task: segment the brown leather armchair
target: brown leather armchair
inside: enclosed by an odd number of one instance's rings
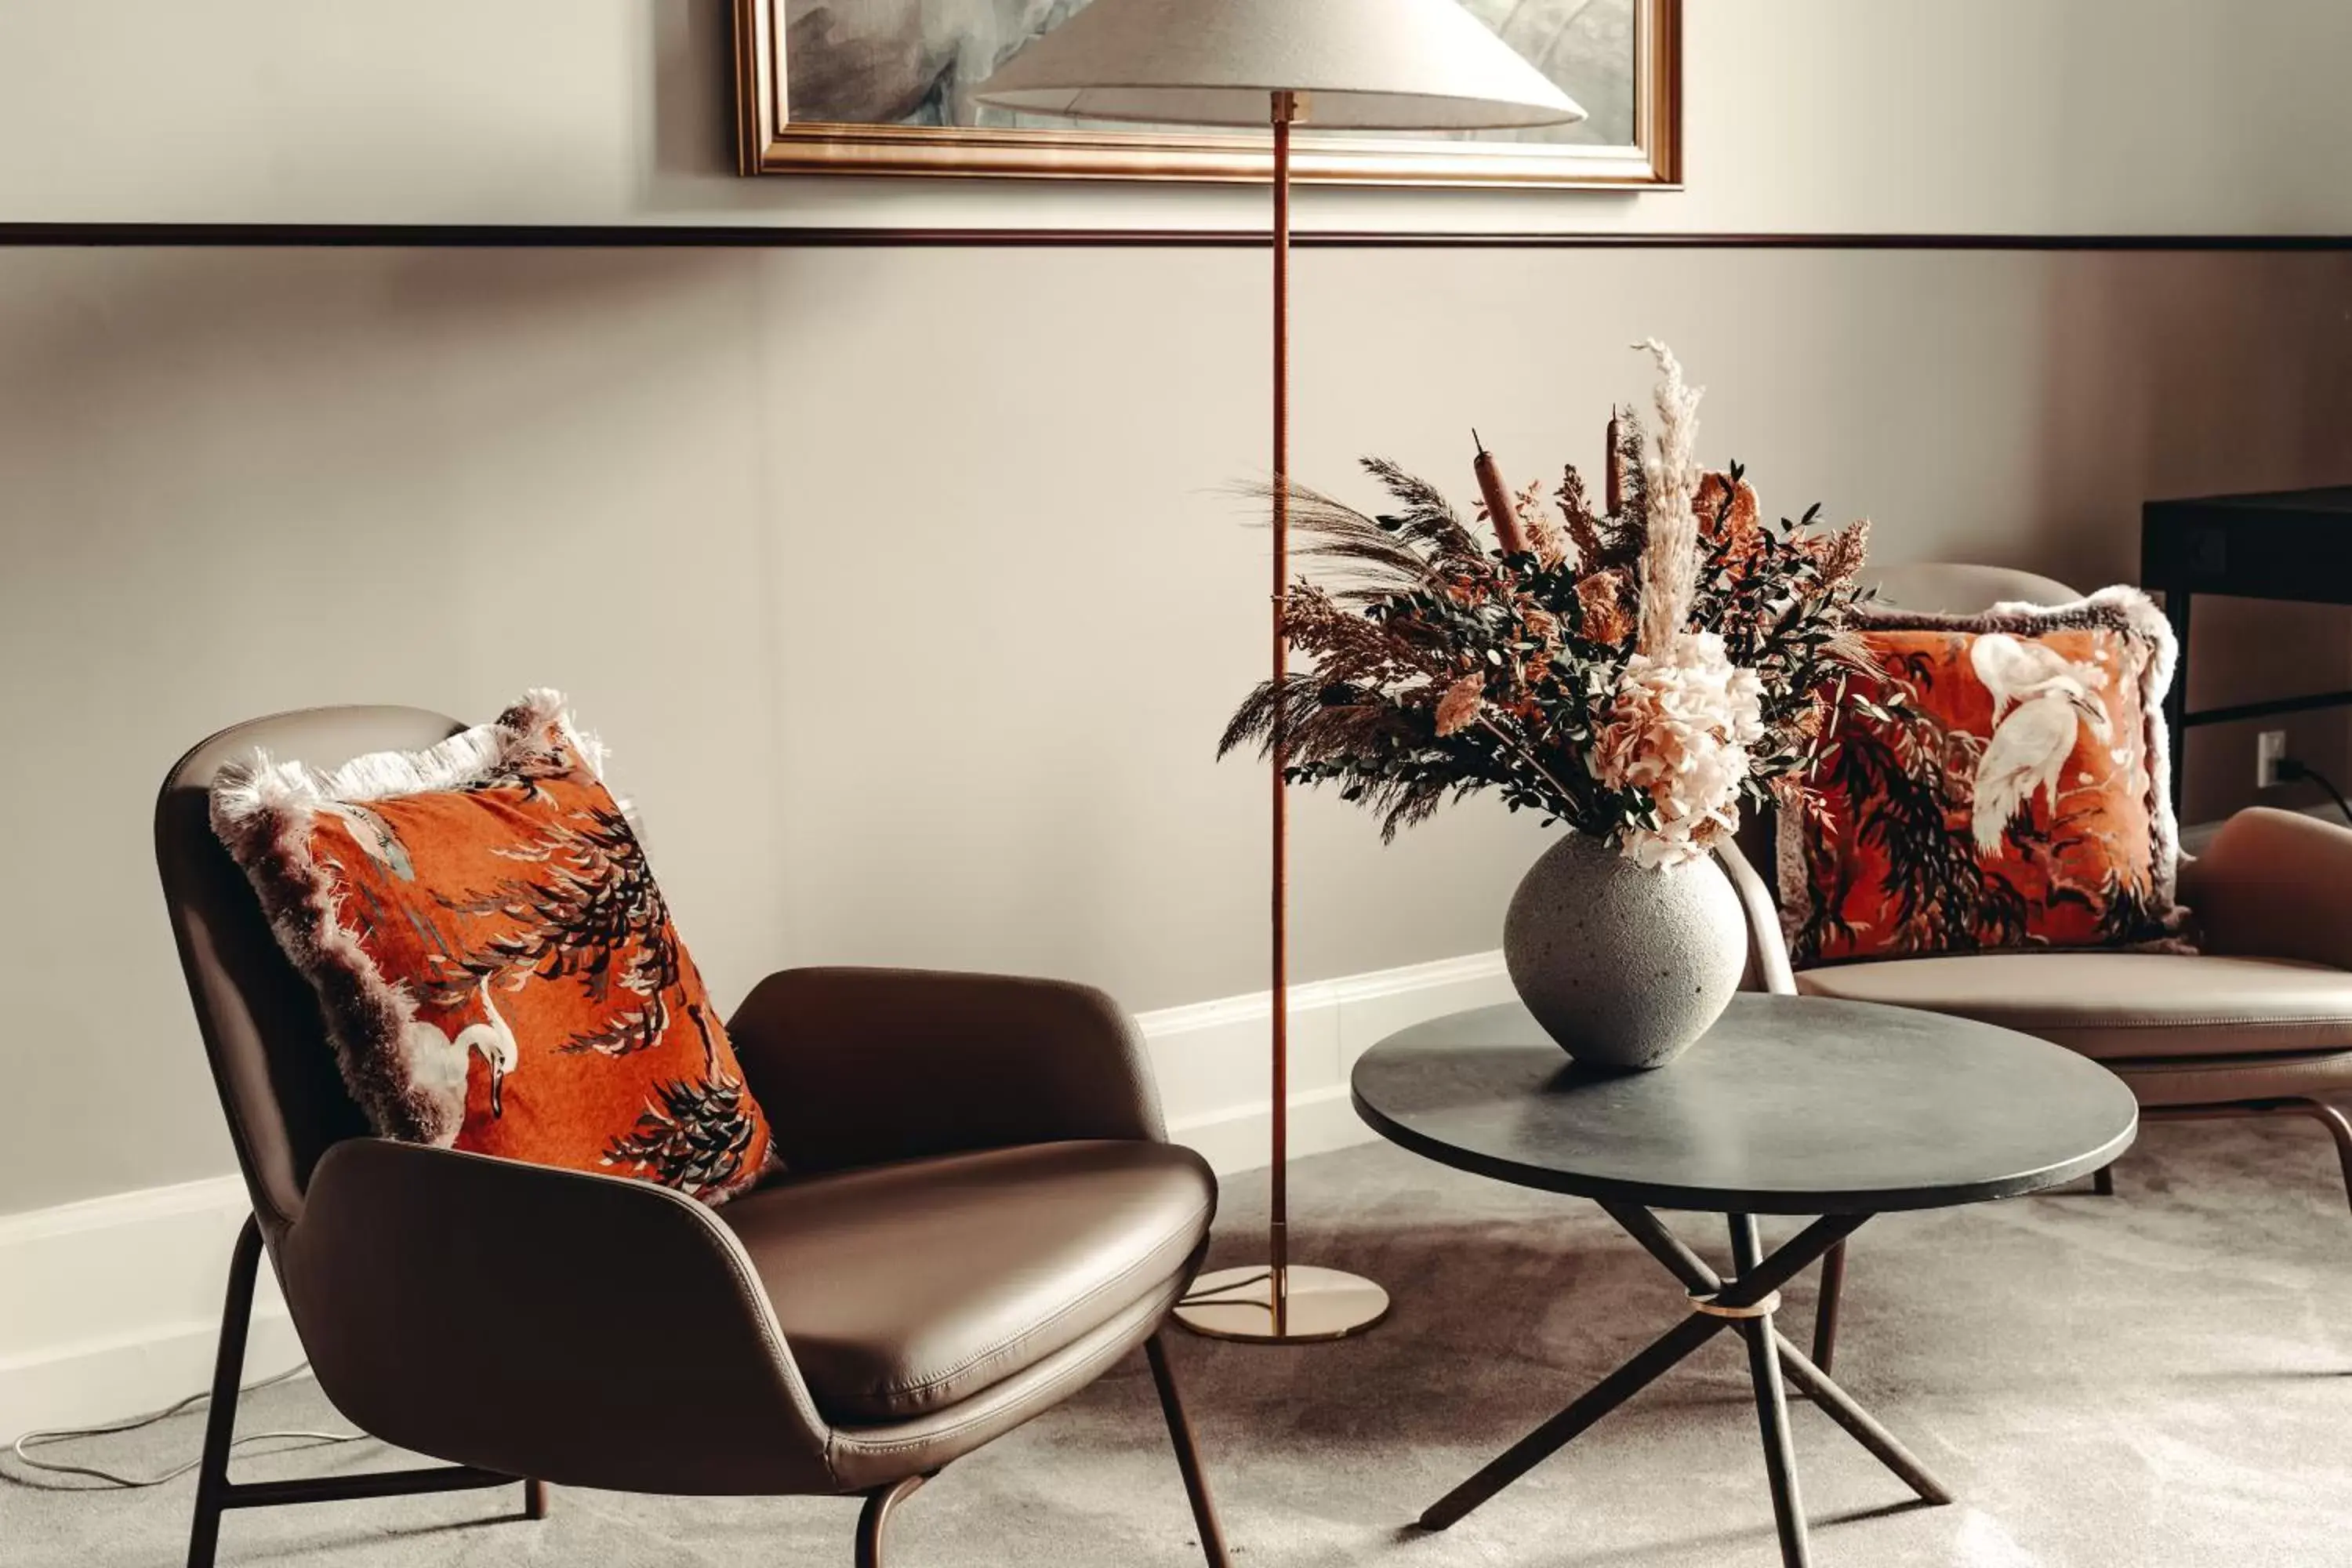
[[[1971,954],[1850,963],[1790,972],[1777,912],[1763,879],[1744,861],[1730,868],[1751,913],[1751,986],[1906,1006],[1978,1019],[2065,1045],[2099,1061],[2132,1087],[2147,1121],[2288,1114],[2318,1121],[2331,1133],[2352,1199],[2352,1123],[2334,1098],[2352,1092],[2352,830],[2285,811],[2257,807],[2237,813],[2198,857],[2183,858],[2178,897],[2189,909],[2196,955],[2112,952]],[[2055,604],[2081,596],[2053,579],[1995,567],[1921,563],[1883,573],[1879,590],[1887,602],[1923,610],[1972,615],[2005,599]],[[1830,1365],[1843,1249],[1826,1257],[1814,1361]],[[1744,837],[1748,857],[1770,867],[1769,826]],[[2097,1191],[2113,1193],[2112,1172],[2100,1172]]]
[[[284,714],[225,730],[183,757],[165,781],[155,816],[159,868],[188,984],[254,1210],[234,1254],[188,1561],[208,1568],[225,1509],[524,1483],[530,1516],[543,1514],[548,1482],[666,1493],[860,1495],[856,1562],[877,1565],[887,1513],[940,1468],[1066,1399],[1139,1345],[1147,1351],[1207,1562],[1222,1568],[1225,1550],[1158,1331],[1204,1249],[1217,1189],[1197,1155],[1166,1142],[1151,1079],[1131,1022],[1099,991],[1048,981],[881,970],[788,970],[761,983],[729,1025],[747,1080],[769,1114],[788,1173],[716,1211],[667,1187],[375,1139],[344,1091],[312,993],[278,948],[247,883],[209,830],[205,792],[219,764],[257,748],[319,762],[438,742],[461,726],[417,709],[338,708]],[[362,1429],[451,1465],[349,1478],[231,1484],[226,1473],[252,1289],[266,1247],[321,1389]]]

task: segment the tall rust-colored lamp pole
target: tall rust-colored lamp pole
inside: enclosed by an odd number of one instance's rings
[[[1016,53],[977,92],[981,101],[1018,111],[1072,119],[1272,129],[1273,291],[1272,673],[1278,682],[1287,664],[1289,194],[1293,125],[1400,131],[1449,131],[1557,124],[1584,118],[1581,109],[1454,0],[1095,0],[1068,21]],[[1333,1340],[1370,1328],[1386,1313],[1389,1299],[1380,1285],[1344,1271],[1292,1263],[1287,1235],[1287,974],[1286,734],[1278,716],[1271,738],[1271,1192],[1267,1262],[1202,1276],[1175,1315],[1202,1334],[1264,1343]]]

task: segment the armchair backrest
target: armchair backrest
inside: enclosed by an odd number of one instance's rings
[[[423,749],[447,738],[464,727],[440,713],[397,707],[341,707],[299,710],[252,721],[221,731],[192,749],[168,773],[156,804],[155,842],[163,889],[196,1017],[255,1212],[273,1244],[298,1215],[311,1169],[333,1143],[370,1131],[345,1088],[315,992],[280,949],[247,878],[215,836],[209,822],[208,791],[219,766],[261,750],[328,768],[373,751]]]
[[[2052,578],[2012,568],[1949,563],[1922,563],[1887,566],[1876,574],[1880,599],[1890,605],[1920,612],[1972,615],[1990,609],[1996,603],[2014,600],[2045,605],[2070,602],[2082,595]]]

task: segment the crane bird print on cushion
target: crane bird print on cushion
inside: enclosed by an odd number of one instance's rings
[[[328,773],[263,757],[224,770],[212,789],[214,826],[255,885],[283,947],[318,990],[351,1092],[381,1134],[551,1165],[642,1177],[717,1202],[753,1183],[771,1157],[769,1131],[626,817],[600,778],[598,748],[574,730],[558,694],[536,691],[496,720],[420,753],[366,756]]]
[[[1803,812],[1784,814],[1780,831],[1780,886],[1792,954],[1799,964],[1984,950],[2178,944],[2177,849],[2161,707],[2176,658],[2169,626],[2138,590],[2114,587],[2077,604],[2046,607],[2007,604],[1979,616],[1927,616],[1864,605],[1855,619],[1876,675],[1854,674],[1832,714]]]

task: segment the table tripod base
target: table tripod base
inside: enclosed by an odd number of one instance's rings
[[[1293,1265],[1284,1270],[1286,1286],[1279,1314],[1276,1310],[1271,1267],[1252,1264],[1199,1276],[1172,1314],[1184,1328],[1207,1337],[1255,1343],[1314,1342],[1344,1339],[1370,1329],[1386,1317],[1391,1301],[1383,1288],[1360,1276],[1326,1268]]]
[[[1780,1553],[1785,1568],[1806,1568],[1809,1546],[1789,1428],[1784,1381],[1804,1394],[1927,1505],[1948,1503],[1952,1496],[1924,1465],[1778,1331],[1772,1320],[1780,1286],[1843,1241],[1866,1216],[1837,1216],[1818,1222],[1768,1257],[1762,1254],[1751,1215],[1729,1215],[1736,1274],[1727,1281],[1669,1232],[1650,1210],[1637,1206],[1604,1205],[1606,1211],[1691,1291],[1695,1310],[1581,1396],[1425,1510],[1418,1522],[1428,1531],[1449,1528],[1728,1328],[1746,1340]]]

